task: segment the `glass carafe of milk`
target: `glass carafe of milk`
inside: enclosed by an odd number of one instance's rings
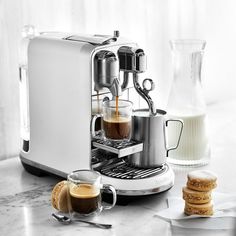
[[[207,131],[206,116],[206,107],[201,84],[201,70],[203,54],[206,42],[202,40],[184,40],[174,40],[170,42],[173,58],[173,81],[168,100],[167,111],[169,115],[169,118],[180,119],[184,122],[184,126],[178,149],[169,152],[167,161],[174,164],[193,166],[200,165],[204,165],[208,163],[210,159],[210,149]],[[173,144],[179,135],[179,127],[173,123],[169,125],[168,134],[168,142]]]

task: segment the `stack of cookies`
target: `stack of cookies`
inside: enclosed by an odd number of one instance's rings
[[[198,170],[188,173],[187,179],[188,178],[187,185],[188,186],[183,188],[183,198],[185,201],[185,206],[184,210],[185,214],[190,215],[195,215],[193,214],[209,216],[213,214],[213,209],[212,198],[211,194],[213,189],[217,186],[216,183],[217,178],[215,174],[213,172],[205,170]]]

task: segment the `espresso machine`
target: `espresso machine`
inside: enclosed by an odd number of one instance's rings
[[[146,69],[146,57],[144,52],[136,43],[119,36],[119,32],[115,31],[113,35],[78,35],[52,32],[36,34],[33,27],[27,26],[25,30],[20,62],[21,127],[22,146],[20,153],[21,162],[26,170],[35,175],[49,173],[64,177],[72,171],[79,169],[92,169],[101,173],[103,182],[115,186],[118,195],[135,196],[153,194],[167,190],[174,185],[174,174],[167,162],[155,167],[145,168],[138,168],[131,165],[126,161],[126,157],[133,153],[142,152],[143,147],[142,142],[130,141],[121,145],[113,145],[92,137],[90,128],[92,116],[92,100],[111,99],[117,96],[131,101],[135,104],[135,108],[139,108],[140,96],[137,92],[139,88],[139,78]]]

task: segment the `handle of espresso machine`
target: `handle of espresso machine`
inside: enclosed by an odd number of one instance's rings
[[[96,114],[92,117],[91,124],[91,134],[92,138],[97,138],[95,139],[99,138],[99,139],[101,138],[96,135],[100,132],[101,134],[102,130],[96,131],[95,130],[95,124],[97,119],[104,116],[102,115],[104,114]]]
[[[166,119],[165,126],[166,124],[165,129],[165,143],[167,152],[167,156],[168,158],[169,151],[177,149],[179,145],[182,134],[184,124],[182,120],[178,119],[168,119],[167,121]],[[176,145],[171,147],[167,147],[167,143],[166,136],[167,138],[166,131],[166,127],[167,127],[169,122],[179,122],[180,124],[180,130],[178,139]]]

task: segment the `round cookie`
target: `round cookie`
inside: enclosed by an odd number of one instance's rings
[[[185,186],[182,190],[183,194],[183,199],[189,203],[200,204],[202,204],[207,203],[211,201],[211,191],[205,192],[203,192],[192,190],[186,187]]]
[[[205,192],[210,191],[216,187],[217,185],[216,183],[217,177],[213,172],[206,170],[196,170],[196,171],[189,172],[187,178],[188,176],[187,186],[188,188],[194,190],[201,191]]]
[[[203,204],[195,204],[189,203],[185,201],[185,207],[184,211],[186,215],[200,215],[209,216],[213,215],[213,204],[211,202]]]
[[[67,181],[62,181],[58,183],[54,186],[54,187],[51,194],[51,203],[53,207],[59,211],[66,213],[68,212],[67,195]]]

